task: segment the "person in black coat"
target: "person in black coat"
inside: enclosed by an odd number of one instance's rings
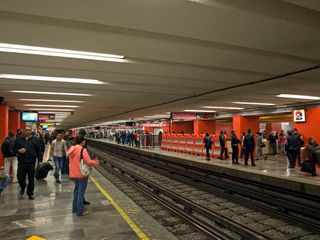
[[[249,165],[248,164],[248,159],[250,154],[251,160],[251,164],[252,166],[256,166],[255,164],[254,157],[255,141],[250,128],[249,130],[248,128],[248,133],[245,137],[244,139],[245,155],[245,166]]]
[[[223,160],[223,155],[225,154],[227,160],[227,154],[226,150],[227,152],[226,145],[226,139],[224,133],[223,129],[222,131],[221,129],[219,136],[220,150],[221,148],[220,153],[220,160]]]
[[[212,143],[213,143],[208,133],[206,133],[206,135],[204,139],[204,142],[206,150],[206,160],[210,161],[210,151],[212,148]]]
[[[238,160],[239,154],[239,144],[241,144],[241,142],[237,137],[235,132],[233,130],[231,133],[231,139],[232,155],[232,164],[239,164]]]
[[[25,188],[27,187],[27,194],[30,200],[34,200],[34,185],[35,169],[35,165],[38,158],[39,165],[41,165],[43,159],[43,155],[38,137],[32,135],[31,128],[27,126],[24,131],[23,135],[17,137],[14,143],[14,151],[16,152],[18,160],[18,169],[17,174],[18,180],[20,187],[20,196],[23,196],[25,192]],[[26,185],[26,176],[28,176],[28,185]]]
[[[291,168],[295,168],[295,162],[296,162],[299,145],[299,141],[296,135],[295,134],[294,136],[292,131],[288,131],[287,141],[286,148],[287,153],[290,166],[288,167]]]

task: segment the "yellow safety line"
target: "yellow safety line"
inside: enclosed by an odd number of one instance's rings
[[[113,206],[119,213],[122,217],[128,224],[134,232],[138,235],[141,240],[149,240],[149,239],[143,231],[142,233],[142,231],[126,213],[114,200],[103,188],[91,175],[90,178],[90,179],[100,191],[109,201]]]

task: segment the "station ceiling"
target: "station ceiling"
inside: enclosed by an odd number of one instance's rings
[[[22,1],[0,0],[0,43],[23,45],[120,55],[126,57],[119,62],[57,57],[9,52],[0,51],[0,74],[9,74],[54,77],[81,78],[99,80],[108,84],[80,84],[60,82],[17,80],[13,78],[0,77],[0,96],[4,97],[12,109],[27,110],[36,107],[24,106],[28,104],[58,105],[58,102],[25,101],[20,99],[43,99],[60,100],[59,105],[75,105],[80,107],[71,109],[73,113],[62,122],[63,127],[77,127],[102,122],[191,109],[199,109],[203,106],[248,107],[253,106],[237,105],[231,102],[259,102],[279,104],[290,104],[302,101],[297,99],[277,98],[277,94],[292,94],[320,96],[320,0],[240,0],[160,0],[96,0],[42,1],[38,0]],[[10,91],[35,91],[91,94],[91,96],[56,95],[19,93]],[[80,103],[63,103],[63,100],[84,101]]]

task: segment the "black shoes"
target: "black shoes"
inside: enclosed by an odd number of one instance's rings
[[[35,198],[33,194],[32,194],[27,197],[31,200],[34,200]]]
[[[23,189],[22,190],[21,188],[20,193],[21,198],[24,194],[25,190]]]
[[[84,200],[83,204],[86,205],[90,205],[91,203],[85,200]]]
[[[61,181],[58,179],[57,178],[56,183],[61,184]]]

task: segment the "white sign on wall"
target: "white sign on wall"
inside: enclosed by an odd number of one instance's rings
[[[303,109],[299,109],[301,110],[294,110],[293,113],[294,118],[294,122],[305,122],[306,120],[305,110]]]

